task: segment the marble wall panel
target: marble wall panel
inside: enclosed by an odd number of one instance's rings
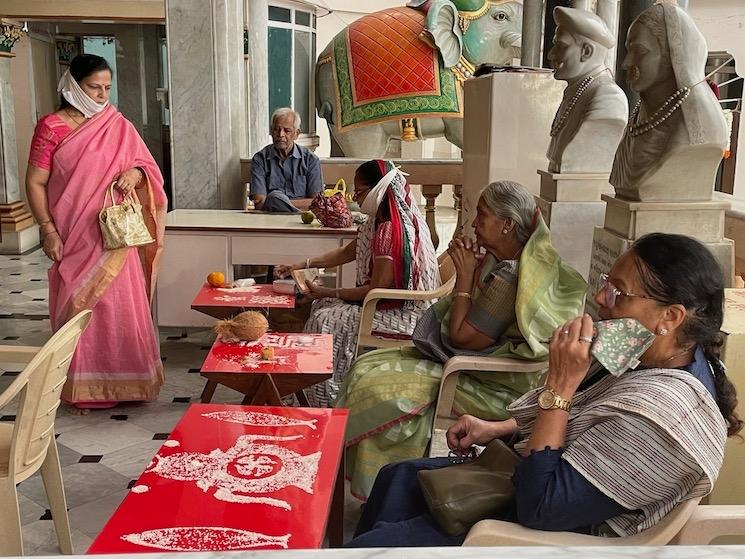
[[[171,121],[171,134],[174,204],[175,208],[220,208],[216,146],[217,140],[215,95],[216,81],[213,52],[213,28],[212,3],[204,0],[166,0],[166,16],[169,50]]]
[[[13,99],[13,94],[10,82],[10,65],[13,59],[9,57],[0,55],[0,204],[8,203],[20,200],[20,189],[18,173],[18,164],[16,148],[16,128]]]

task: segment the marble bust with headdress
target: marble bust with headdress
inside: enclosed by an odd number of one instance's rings
[[[677,6],[665,3],[654,5],[642,13],[630,26],[626,43],[628,53],[622,64],[629,84],[640,96],[640,101],[632,111],[629,122],[616,153],[610,180],[619,198],[646,201],[690,201],[711,199],[714,179],[727,141],[726,123],[719,103],[704,78],[708,51],[704,38],[689,15]]]
[[[550,173],[609,173],[616,149],[628,120],[628,106],[626,96],[614,79],[605,62],[608,51],[617,41],[602,18],[589,11],[558,6],[552,12],[557,27],[548,57],[554,69],[554,78],[568,83],[551,127],[551,139],[547,154]]]

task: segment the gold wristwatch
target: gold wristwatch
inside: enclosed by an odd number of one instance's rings
[[[544,410],[559,409],[569,412],[572,404],[570,400],[566,400],[550,388],[546,387],[538,396],[538,404],[540,408]]]

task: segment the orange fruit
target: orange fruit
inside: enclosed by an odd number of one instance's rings
[[[220,287],[224,286],[225,282],[225,275],[221,272],[211,272],[207,277],[207,281],[211,286],[216,287]]]

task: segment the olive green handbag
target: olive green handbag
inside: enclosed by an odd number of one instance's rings
[[[432,515],[443,530],[453,536],[464,534],[478,521],[498,514],[513,500],[514,492],[512,477],[515,469],[521,459],[512,449],[498,438],[489,443],[480,455],[470,462],[433,470],[423,470],[418,472],[418,479],[425,499]]]

